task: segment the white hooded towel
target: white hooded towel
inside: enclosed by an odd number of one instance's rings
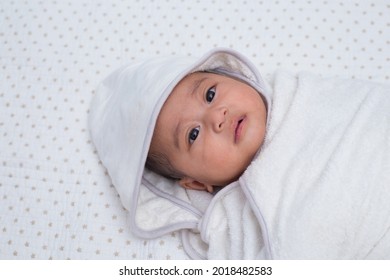
[[[181,57],[160,58],[125,66],[113,73],[102,83],[91,105],[89,124],[92,138],[100,158],[108,172],[124,206],[128,211],[132,231],[142,238],[153,238],[178,230],[182,232],[184,248],[192,258],[227,259],[390,259],[390,87],[367,82],[334,78],[323,79],[308,73],[294,75],[283,72],[277,73],[269,87],[265,84],[255,67],[244,57],[235,51],[216,48],[200,59]],[[267,105],[267,127],[266,138],[260,152],[239,180],[227,186],[214,196],[205,192],[185,190],[176,183],[151,172],[144,167],[157,116],[164,102],[177,83],[188,74],[197,71],[209,71],[231,76],[249,84],[260,93]]]

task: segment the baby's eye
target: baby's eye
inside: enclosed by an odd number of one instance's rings
[[[193,144],[197,137],[198,137],[200,129],[199,127],[195,127],[197,128],[193,128],[190,132],[188,137],[190,145],[191,144]]]
[[[211,88],[207,90],[205,98],[206,98],[207,103],[211,103],[213,100],[216,93],[216,89],[214,85],[212,88],[211,86]]]

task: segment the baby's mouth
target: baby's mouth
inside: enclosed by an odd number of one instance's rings
[[[243,125],[245,121],[246,117],[242,117],[238,120],[235,130],[235,143],[236,143],[240,140],[242,132]]]

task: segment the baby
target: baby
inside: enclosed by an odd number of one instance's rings
[[[215,49],[199,59],[178,57],[158,58],[126,66],[116,71],[103,82],[92,103],[89,121],[92,139],[124,206],[129,212],[130,229],[139,237],[153,238],[182,229],[183,245],[191,256],[221,259],[388,259],[390,250],[390,175],[390,98],[388,86],[362,81],[343,79],[335,77],[323,78],[311,73],[294,74],[282,71],[275,74],[270,84],[272,88],[272,105],[269,90],[254,66],[239,53],[224,49]],[[214,187],[224,187],[215,195]]]
[[[215,186],[223,187],[237,180],[243,173],[257,154],[264,140],[266,123],[269,118],[270,98],[268,89],[254,65],[238,52],[227,49],[218,48],[210,51],[200,58],[185,56],[157,57],[126,65],[115,71],[104,80],[98,88],[90,107],[89,122],[91,137],[99,157],[120,197],[123,206],[130,211],[133,222],[138,207],[146,198],[149,202],[150,197],[139,197],[144,192],[151,191],[157,200],[163,197],[177,204],[177,195],[182,198],[183,191],[192,190],[206,190],[198,193],[208,195],[213,192]],[[177,183],[185,188],[177,188]],[[147,212],[155,206],[149,206]],[[167,195],[171,191],[177,193]]]
[[[177,179],[182,187],[190,189],[213,191],[213,186],[225,186],[238,179],[250,163],[261,146],[265,133],[267,113],[265,103],[259,92],[248,84],[235,78],[219,74],[204,72],[195,72],[184,77],[175,87],[164,104],[159,114],[153,136],[146,164],[149,169],[166,177]]]

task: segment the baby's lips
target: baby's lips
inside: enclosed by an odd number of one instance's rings
[[[235,127],[234,135],[235,143],[236,143],[240,140],[244,123],[245,123],[246,118],[245,116],[243,117],[238,118],[236,122],[234,123],[236,124]]]

